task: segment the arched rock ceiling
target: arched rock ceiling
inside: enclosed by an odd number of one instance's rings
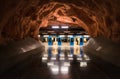
[[[0,1],[0,11],[1,9],[0,18],[0,42],[5,42],[11,40],[17,40],[25,38],[26,36],[30,36],[35,38],[36,39],[39,32],[39,28],[42,27],[46,27],[49,25],[74,25],[79,26],[85,29],[90,35],[94,37],[99,36],[103,36],[107,38],[111,39],[114,41],[120,41],[120,9],[119,4],[120,6],[120,1],[118,0],[3,0],[5,1]]]

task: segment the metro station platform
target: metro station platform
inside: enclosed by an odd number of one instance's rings
[[[47,45],[45,46],[46,50],[45,52],[39,52],[42,54],[38,56],[34,56],[30,58],[26,61],[22,62],[22,63],[17,65],[13,67],[7,71],[0,75],[0,79],[120,79],[120,69],[116,67],[115,67],[108,63],[99,59],[95,58],[95,57],[90,55],[86,55],[82,50],[81,46],[65,46],[67,45],[61,46],[55,46],[57,45],[49,46]],[[40,47],[39,50],[41,50]]]

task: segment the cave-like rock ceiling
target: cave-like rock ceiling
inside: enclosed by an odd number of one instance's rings
[[[114,41],[120,41],[120,0],[0,0],[0,43],[6,42],[12,40],[16,40],[23,39],[28,36],[30,36],[36,39],[38,39],[37,36],[41,27],[46,27],[49,25],[70,25],[79,26],[86,30],[92,37],[101,36],[111,39]]]

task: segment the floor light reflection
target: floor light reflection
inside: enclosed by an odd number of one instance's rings
[[[59,74],[59,67],[57,66],[52,66],[50,67],[52,72],[52,73],[56,75],[57,74]]]
[[[80,62],[80,67],[87,67],[87,62]]]
[[[60,70],[61,68],[60,72],[61,71],[62,74],[68,74],[69,67],[67,66],[61,66]]]

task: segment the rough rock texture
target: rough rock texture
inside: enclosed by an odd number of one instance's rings
[[[94,37],[99,36],[103,36],[117,42],[120,41],[120,0],[0,0],[0,42],[3,43],[12,40],[17,40],[25,38],[26,36],[30,36],[36,39],[38,39],[37,36],[39,32],[40,27],[45,27],[49,25],[59,25],[63,23],[63,24],[72,25],[76,25],[81,27],[85,29],[90,35]]]

